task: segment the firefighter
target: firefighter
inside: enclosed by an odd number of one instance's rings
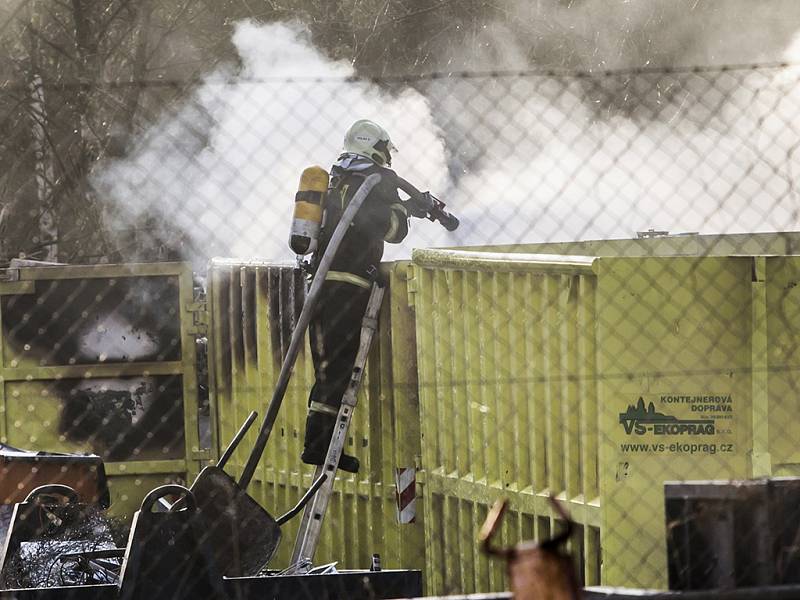
[[[344,210],[365,178],[374,173],[381,174],[381,180],[369,193],[344,237],[328,272],[310,324],[309,334],[316,380],[310,393],[304,447],[301,458],[306,464],[320,465],[324,463],[343,395],[349,382],[359,345],[361,325],[373,282],[377,279],[385,242],[399,243],[407,236],[409,216],[424,217],[430,208],[424,198],[402,202],[398,194],[397,175],[390,169],[393,152],[397,151],[388,134],[380,125],[368,120],[359,120],[352,125],[345,135],[343,152],[331,169],[323,224],[311,264],[318,265]],[[350,472],[358,472],[359,462],[356,457],[342,454],[338,468]]]

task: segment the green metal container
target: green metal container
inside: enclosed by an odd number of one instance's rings
[[[558,526],[545,499],[551,494],[565,503],[579,527],[571,546],[585,583],[642,587],[667,587],[663,487],[665,480],[738,478],[798,474],[797,395],[800,258],[791,256],[565,256],[502,252],[431,250],[414,252],[413,261],[389,264],[390,291],[348,450],[360,456],[366,466],[357,477],[343,476],[327,522],[320,560],[338,560],[345,567],[365,566],[371,552],[380,552],[389,565],[423,567],[429,593],[499,590],[505,587],[503,570],[479,554],[474,539],[489,507],[498,496],[509,496],[513,508],[503,543],[549,537]],[[281,351],[302,301],[302,283],[292,269],[263,265],[216,265],[212,270],[214,335],[240,350],[217,370],[217,399],[224,438],[230,435],[249,410],[263,406],[280,363]],[[310,470],[299,465],[307,394],[313,380],[309,356],[303,356],[259,477],[260,494],[268,508],[290,505],[310,481]],[[399,524],[395,499],[398,470],[413,467],[416,480],[416,520]],[[693,242],[722,251],[733,245],[778,244],[778,240],[720,239]],[[236,327],[218,326],[224,314]]]
[[[112,513],[130,516],[150,489],[165,482],[185,480],[197,472],[201,462],[214,457],[211,448],[201,448],[195,348],[196,324],[190,265],[181,262],[139,265],[44,266],[4,269],[0,289],[0,441],[16,447],[57,452],[94,452],[104,458],[111,492]]]
[[[362,459],[359,475],[339,474],[316,559],[364,569],[379,552],[386,568],[422,568],[429,594],[505,589],[503,567],[480,556],[474,539],[490,505],[500,496],[509,496],[511,507],[500,544],[549,537],[559,526],[546,501],[550,494],[563,501],[578,525],[571,547],[585,585],[667,587],[663,481],[800,475],[797,415],[800,395],[800,257],[790,255],[800,238],[788,235],[706,236],[415,252],[412,259],[383,265],[389,286],[346,450]],[[127,513],[157,484],[191,477],[229,440],[252,409],[263,414],[305,295],[305,281],[295,268],[268,263],[214,260],[208,270],[208,311],[193,301],[191,273],[187,264],[22,268],[0,273],[0,439],[7,444],[58,451],[94,451],[105,456],[115,511]],[[306,347],[299,357],[279,419],[249,491],[273,514],[292,506],[311,482],[312,469],[299,461],[313,367]],[[84,409],[105,400],[131,419],[118,446],[108,431],[93,437],[73,427],[76,397]],[[169,444],[136,437],[135,410],[123,406],[138,394],[156,417],[172,429]],[[208,323],[211,414],[201,416],[197,391],[195,340]],[[109,352],[97,352],[112,331],[154,335],[134,357],[126,343],[110,344]],[[231,473],[241,470],[256,433],[249,433],[229,464]],[[285,542],[272,566],[287,566],[292,544]],[[200,420],[211,426],[210,448],[201,447]],[[294,539],[296,521],[284,527],[284,540]],[[151,389],[137,392],[145,379]]]
[[[414,252],[413,304],[415,308],[422,439],[428,584],[436,591],[476,591],[504,589],[503,567],[477,552],[475,540],[489,508],[499,496],[508,496],[513,510],[503,530],[505,546],[527,539],[547,539],[557,526],[547,501],[549,494],[564,502],[579,527],[572,547],[587,583],[599,583],[600,558],[597,405],[594,321],[596,279],[589,260],[572,257],[563,260],[518,254],[512,257],[491,253],[428,250]]]

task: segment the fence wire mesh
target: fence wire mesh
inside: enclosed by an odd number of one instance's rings
[[[446,74],[405,78],[362,78],[319,53],[291,28],[248,24],[235,29],[239,65],[210,68],[199,78],[147,79],[125,62],[126,82],[84,77],[93,67],[87,52],[70,73],[27,61],[0,86],[0,259],[0,427],[3,511],[8,540],[17,526],[10,509],[40,483],[69,483],[85,501],[100,501],[98,470],[45,472],[11,448],[62,453],[96,453],[104,459],[111,492],[111,514],[128,520],[150,489],[167,482],[191,486],[202,466],[216,461],[250,410],[265,411],[309,289],[287,243],[300,173],[311,164],[329,169],[340,155],[345,132],[355,119],[370,118],[385,127],[398,149],[391,164],[398,174],[442,199],[462,223],[453,233],[425,219],[411,218],[408,238],[384,248],[381,280],[389,286],[344,451],[361,462],[357,475],[338,471],[314,563],[364,570],[378,552],[386,569],[421,569],[429,594],[498,591],[510,586],[502,564],[479,551],[476,536],[495,498],[511,500],[497,545],[550,538],[564,526],[547,499],[555,497],[576,522],[568,546],[581,584],[656,588],[725,587],[798,582],[797,485],[789,479],[726,485],[707,483],[797,475],[800,242],[797,189],[800,70],[792,65],[599,72],[538,71]],[[327,440],[334,425],[307,424],[309,392],[317,415],[331,412],[347,382],[367,292],[357,281],[330,281],[299,356],[280,414],[248,492],[272,514],[288,510],[312,483],[313,468],[300,462],[307,436]],[[148,548],[137,567],[146,577],[168,553],[152,546],[170,522],[140,518],[130,540],[103,531],[79,549]],[[233,526],[217,513],[200,538],[223,548],[275,519],[241,509]],[[59,584],[114,581],[114,566],[55,567],[55,557],[47,572],[15,579]],[[347,257],[355,265],[400,222],[368,213]],[[289,568],[300,517],[286,522],[270,570]],[[251,430],[224,469],[240,475],[257,434]],[[26,539],[13,564],[38,549]],[[191,579],[217,593],[211,578],[194,573]],[[242,500],[216,488],[216,503]],[[260,547],[260,566],[265,567],[273,548]],[[56,521],[50,519],[46,539],[51,552]]]

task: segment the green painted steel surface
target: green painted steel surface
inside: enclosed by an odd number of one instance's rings
[[[759,406],[765,406],[759,415],[754,414],[754,428],[758,431],[766,427],[767,431],[761,434],[767,441],[768,456],[765,465],[767,474],[778,476],[800,476],[800,429],[797,425],[797,416],[800,412],[800,256],[782,257],[766,257],[765,262],[765,275],[762,314],[766,314],[766,321],[754,318],[754,336],[761,345],[759,349],[766,348],[766,364],[761,364],[762,385],[767,391],[766,398],[760,396],[754,400],[754,410]]]
[[[725,234],[683,234],[627,239],[611,239],[488,246],[457,248],[461,251],[494,252],[569,255],[582,255],[602,257],[673,256],[791,255],[800,252],[800,232],[775,232],[769,233]]]
[[[339,474],[318,558],[364,568],[377,551],[387,566],[424,569],[429,593],[499,590],[505,586],[502,568],[480,556],[474,538],[490,504],[499,496],[510,496],[512,507],[500,543],[549,537],[557,526],[546,500],[551,493],[564,502],[580,526],[572,546],[585,583],[663,588],[667,584],[662,484],[665,480],[738,478],[800,474],[796,419],[800,392],[800,256],[740,256],[600,257],[538,255],[505,249],[501,252],[469,250],[416,251],[412,261],[383,265],[390,284],[347,450],[362,459],[358,476]],[[0,438],[10,444],[59,451],[102,450],[63,431],[63,387],[128,377],[179,378],[183,406],[179,418],[180,444],[165,451],[145,447],[107,465],[116,513],[130,513],[152,486],[190,477],[227,442],[251,409],[264,410],[304,297],[304,282],[295,269],[268,264],[218,262],[209,267],[209,319],[212,417],[219,416],[211,451],[199,446],[194,334],[204,328],[203,307],[192,302],[192,277],[186,264],[24,268],[0,286]],[[109,360],[101,355],[72,360],[55,348],[43,353],[41,340],[26,340],[24,299],[47,298],[48,289],[65,309],[53,315],[74,338],[96,317],[92,305],[102,306],[113,280],[131,287],[123,302],[139,303],[153,281],[175,291],[154,300],[178,322],[179,350],[137,360]],[[300,463],[307,395],[314,378],[309,354],[303,350],[282,411],[251,491],[275,515],[292,506],[309,484],[312,470]],[[400,467],[417,470],[416,522],[398,523],[394,472]],[[721,250],[765,243],[775,252],[792,250],[793,236],[708,238],[701,246]],[[229,465],[233,473],[241,469],[254,434],[249,434]],[[728,398],[729,412],[709,413],[709,402],[691,400],[706,397]],[[284,544],[275,565],[286,564],[291,544]],[[285,526],[285,539],[293,539],[297,522]],[[669,429],[676,423],[689,423],[694,428]]]
[[[546,498],[551,495],[564,502],[581,529],[573,544],[580,571],[589,584],[599,582],[599,504],[597,434],[597,393],[595,371],[594,309],[596,280],[589,260],[573,258],[569,261],[520,256],[518,261],[492,253],[466,253],[455,251],[415,251],[416,321],[422,437],[422,464],[425,470],[425,503],[428,581],[435,592],[504,590],[504,566],[479,554],[474,540],[490,506],[499,496],[509,496],[513,511],[503,531],[503,544],[549,537],[557,525]]]
[[[201,462],[214,456],[211,450],[200,447],[195,340],[191,307],[193,292],[190,265],[183,263],[160,264],[24,267],[5,273],[16,281],[0,282],[0,440],[13,446],[57,452],[95,452],[105,457],[114,514],[130,516],[150,489],[165,482],[184,481],[198,471]],[[94,432],[83,431],[106,390],[118,391],[105,413],[99,416]],[[143,401],[156,403],[143,415],[125,404],[128,393],[141,386]],[[134,356],[124,336],[140,336],[143,355]],[[132,424],[119,417],[133,410],[130,420],[141,419],[138,434]],[[126,330],[121,335],[113,329],[118,326]],[[116,434],[126,439],[118,446]]]
[[[747,478],[751,442],[751,366],[750,343],[752,258],[701,258],[650,258],[598,259],[598,324],[601,419],[601,493],[603,510],[601,541],[603,548],[603,584],[639,587],[666,587],[667,569],[663,485],[665,480]],[[694,398],[705,396],[732,397],[731,412],[718,415],[694,412],[704,403],[692,404]]]
[[[663,481],[670,480],[736,479],[773,475],[797,475],[800,459],[796,443],[800,429],[797,423],[800,358],[798,352],[799,306],[796,288],[800,280],[800,257],[707,257],[598,259],[598,334],[602,444],[601,449],[602,544],[604,556],[602,580],[604,584],[649,587],[666,587],[666,527],[663,510]]]
[[[414,252],[413,261],[390,264],[390,291],[350,447],[365,463],[361,475],[340,480],[319,560],[340,560],[343,566],[364,566],[371,551],[381,552],[389,564],[424,568],[428,593],[498,590],[505,586],[502,567],[483,558],[474,539],[491,503],[499,496],[510,496],[512,508],[499,543],[549,537],[558,526],[545,499],[551,494],[563,501],[580,526],[571,546],[586,583],[640,587],[666,587],[666,528],[663,505],[664,480],[744,478],[761,475],[796,475],[800,470],[797,423],[800,358],[800,256],[551,257],[522,253],[436,250]],[[302,285],[289,268],[223,265],[212,269],[217,400],[223,439],[227,439],[251,408],[261,408],[277,372],[282,350],[302,299]],[[276,434],[261,465],[256,491],[269,509],[288,507],[310,481],[310,470],[299,466],[307,394],[312,381],[309,356],[302,357]],[[417,523],[399,526],[395,518],[393,468],[415,465],[418,483]],[[729,238],[716,247],[739,243]],[[244,449],[233,464],[242,465]]]

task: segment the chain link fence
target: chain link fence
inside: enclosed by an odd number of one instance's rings
[[[428,220],[412,219],[408,238],[385,248],[386,299],[345,451],[362,461],[359,474],[338,474],[315,563],[338,562],[337,568],[368,568],[373,553],[381,553],[385,568],[422,568],[428,593],[464,593],[507,589],[503,566],[478,551],[476,533],[496,497],[511,499],[498,545],[552,537],[564,524],[547,500],[556,497],[576,523],[568,546],[582,584],[657,588],[795,583],[797,578],[796,492],[791,481],[733,487],[668,485],[664,482],[745,480],[798,474],[798,330],[800,323],[797,190],[800,69],[787,65],[596,72],[529,71],[372,79],[355,77],[349,66],[330,62],[285,27],[250,25],[237,29],[238,68],[217,68],[200,79],[120,82],[50,81],[33,71],[24,86],[9,80],[0,90],[0,223],[3,270],[0,285],[0,439],[9,447],[48,452],[93,452],[104,457],[113,514],[128,519],[147,492],[161,483],[191,484],[202,466],[217,459],[250,410],[265,410],[308,290],[287,243],[299,176],[309,164],[329,168],[339,155],[344,132],[356,118],[373,118],[389,131],[398,149],[392,168],[419,188],[432,190],[462,222],[453,233]],[[313,469],[301,463],[308,393],[315,379],[310,349],[305,345],[250,493],[272,513],[290,508],[311,483]],[[299,518],[288,522],[271,569],[288,568]],[[38,479],[29,473],[2,486],[8,507]],[[249,432],[225,469],[240,474],[256,435]]]

